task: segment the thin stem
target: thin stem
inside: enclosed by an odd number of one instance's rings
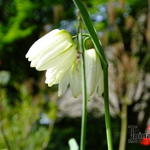
[[[79,33],[79,40],[80,50],[82,53],[81,52],[82,56],[81,62],[82,78],[82,94],[83,98],[82,111],[82,116],[81,129],[81,133],[80,146],[80,150],[85,150],[86,140],[86,133],[87,117],[87,91],[86,78],[85,61],[84,50],[83,46],[82,33]]]
[[[83,99],[82,108],[82,114],[81,127],[81,131],[80,146],[80,150],[85,150],[86,140],[86,133],[87,117],[87,93],[86,78],[85,62],[85,58],[84,51],[85,50],[83,44],[83,40],[82,35],[83,37],[82,31],[81,16],[79,10],[78,12],[78,19],[77,17],[78,21],[78,46],[79,50],[81,53],[81,64],[82,80],[82,95]]]
[[[121,128],[120,139],[119,150],[125,150],[126,146],[126,142],[127,130],[127,104],[125,103],[122,104],[121,117]]]
[[[112,140],[111,127],[110,115],[109,106],[109,96],[108,81],[108,68],[107,68],[103,71],[104,75],[104,100],[105,114],[105,120],[106,130],[107,140],[108,150],[113,150]]]
[[[106,58],[104,52],[103,48],[96,33],[96,31],[93,25],[87,10],[83,4],[80,0],[73,0],[73,1],[80,12],[83,20],[85,24],[90,35],[96,50],[96,51],[100,58],[100,62],[101,60],[104,76],[104,94],[105,116],[106,132],[107,138],[108,150],[113,150],[112,138],[111,131],[110,115],[109,108],[109,98],[108,81],[108,63]]]
[[[85,50],[86,48],[86,41],[92,38],[90,37],[86,37],[85,39],[84,37],[83,44]]]

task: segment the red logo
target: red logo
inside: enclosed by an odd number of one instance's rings
[[[147,136],[142,139],[140,143],[142,145],[146,146],[150,146],[150,125],[148,126],[147,126],[146,130],[146,134]]]

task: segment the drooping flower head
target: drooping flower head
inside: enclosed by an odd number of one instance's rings
[[[96,53],[95,49],[89,49],[85,51],[85,64],[86,76],[87,88],[87,92],[88,96],[91,96],[97,92],[99,96],[101,96],[103,92],[104,89],[103,84],[103,71],[101,65],[101,63]],[[64,93],[68,85],[69,83],[72,93],[74,97],[77,97],[82,94],[82,84],[81,67],[81,60],[78,60],[78,58],[74,64],[73,64],[71,68],[62,79],[59,85],[59,95],[65,94]]]
[[[37,70],[41,71],[46,70],[46,79],[45,83],[47,83],[49,87],[55,84],[58,84],[58,95],[60,96],[64,94],[69,84],[71,89],[73,97],[76,97],[82,94],[82,85],[81,64],[81,57],[77,57],[77,53],[76,46],[71,36],[67,31],[63,30],[55,29],[44,36],[35,42],[31,47],[26,55],[26,57],[31,63],[31,67],[35,67]],[[92,96],[96,91],[100,95],[100,97],[103,92],[103,73],[100,60],[99,59],[96,53],[95,49],[88,49],[90,50],[85,50],[85,66],[86,74],[87,88],[87,92],[88,96]]]
[[[35,42],[31,47],[26,55],[26,59],[27,57],[30,62],[31,60],[31,67],[35,67],[36,69],[40,71],[47,70],[46,77],[46,83],[50,86],[52,86],[54,84],[58,84],[61,79],[69,68],[71,68],[71,67],[73,63],[76,58],[77,53],[75,44],[72,39],[71,35],[65,30],[63,30],[55,29],[44,36]]]

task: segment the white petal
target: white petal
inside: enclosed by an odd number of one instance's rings
[[[36,69],[39,70],[46,70],[50,68],[56,67],[60,68],[64,68],[72,64],[76,57],[76,51],[75,47],[72,47],[70,48],[65,52],[51,60],[50,60],[45,64],[44,64],[41,66],[37,66]]]
[[[40,69],[41,68],[45,68],[43,67],[47,65],[47,63],[48,63],[52,60],[54,59],[63,53],[67,50],[73,45],[67,41],[65,41],[59,44],[55,47],[54,46],[53,50],[49,51],[45,56],[41,57],[41,58],[36,67]]]
[[[98,95],[101,96],[102,96],[102,94],[104,91],[104,78],[103,71],[101,65],[101,64],[98,66],[99,70],[99,76],[98,89]]]
[[[82,84],[81,77],[82,79],[81,74],[81,64],[79,63],[80,64],[75,64],[72,68],[70,78],[70,86],[72,94],[74,97],[79,97],[77,96],[81,95],[82,91],[80,90],[82,90],[81,85],[82,87]]]
[[[39,57],[43,57],[41,56],[48,54],[46,53],[50,51],[60,43],[64,41],[68,41],[68,42],[72,43],[72,41],[71,37],[69,33],[63,30],[59,30],[59,32],[57,31],[54,35],[49,33],[43,37],[41,38],[33,44],[29,50],[29,51],[26,56],[28,59],[29,57],[29,61],[32,61],[34,58]]]
[[[38,57],[32,61],[31,62],[30,67],[36,67],[39,61],[40,61]]]
[[[59,32],[61,31],[58,29],[54,29],[56,30],[53,30],[42,37],[33,44],[30,49],[27,53],[25,57],[27,58],[31,57],[29,56],[33,54],[31,53],[35,53],[34,52],[34,47],[35,49],[40,47],[37,46],[41,45],[38,43],[44,43],[44,41],[46,41],[52,36],[53,36]],[[37,50],[35,50],[35,51],[39,51]]]
[[[67,70],[63,70],[65,69],[54,67],[56,68],[51,68],[46,71],[46,78],[45,83],[49,84],[47,85],[50,86],[51,86],[55,84],[58,84],[64,75],[66,71]]]
[[[103,92],[104,89],[103,84],[103,71],[101,65],[101,63],[97,54],[96,55],[96,51],[94,49],[90,49],[86,51],[85,52],[85,56],[86,70],[87,86],[87,90],[88,96],[90,96],[94,94],[97,90],[98,88],[98,92],[99,96],[101,96]]]
[[[66,91],[69,84],[70,74],[70,70],[68,70],[65,74],[64,76],[59,83],[58,92],[58,96],[59,96],[63,95]]]
[[[72,48],[55,59],[53,59],[53,60],[49,62],[48,67],[49,68],[46,73],[46,84],[47,82],[49,86],[52,86],[54,84],[60,83],[58,82],[61,80],[68,69],[71,68],[72,65],[76,57],[76,51],[73,46]]]
[[[95,92],[97,87],[98,79],[96,75],[97,75],[97,67],[96,63],[97,59],[96,57],[96,53],[94,49],[88,49],[90,50],[86,50],[85,53],[85,61],[86,71],[87,91],[88,95],[90,96]]]

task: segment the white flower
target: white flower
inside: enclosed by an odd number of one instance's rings
[[[30,62],[31,60],[31,67],[35,67],[37,70],[41,71],[46,70],[46,79],[45,83],[47,83],[49,87],[55,84],[58,84],[59,89],[58,94],[59,96],[65,93],[65,92],[69,84],[74,97],[76,97],[82,94],[82,85],[81,64],[81,57],[77,58],[77,52],[75,44],[73,41],[71,35],[67,32],[68,31],[55,29],[44,36],[35,42],[31,47],[26,55],[26,57]],[[103,73],[100,60],[99,59],[95,51],[95,49],[90,49],[85,51],[85,66],[86,72],[87,92],[88,96],[92,96],[96,91],[100,96],[103,92],[104,88],[103,87]]]
[[[101,63],[96,53],[95,49],[90,49],[85,51],[85,62],[86,76],[87,88],[87,92],[88,96],[92,96],[95,92],[98,92],[99,96],[101,96],[103,92],[104,89],[103,84],[103,71],[101,65]],[[82,85],[81,68],[81,64],[80,60],[76,60],[76,64],[75,62],[71,69],[67,72],[66,73],[62,79],[59,84],[59,95],[62,95],[65,91],[67,88],[68,84],[70,84],[70,86],[72,93],[74,97],[78,97],[82,92]]]
[[[52,86],[54,84],[58,84],[61,80],[64,75],[71,67],[76,58],[77,54],[76,47],[73,41],[71,36],[67,31],[63,30],[55,29],[44,36],[35,42],[31,47],[26,55],[26,59],[27,57],[30,62],[31,60],[31,67],[35,67],[38,71],[47,70],[46,75],[46,84],[47,82],[49,86]]]

